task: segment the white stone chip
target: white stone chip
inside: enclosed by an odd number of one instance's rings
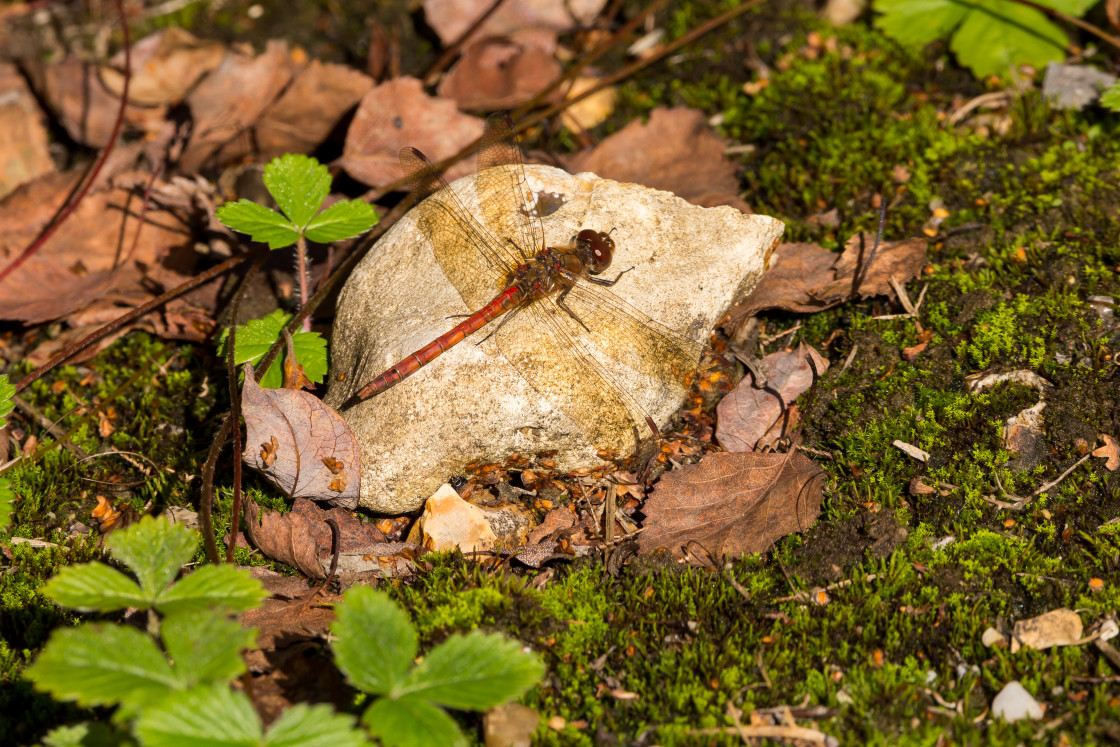
[[[1027,718],[1034,720],[1042,719],[1045,711],[1040,703],[1017,681],[1011,681],[1006,684],[996,696],[992,704],[992,715],[1003,719],[1009,722],[1014,722]]]

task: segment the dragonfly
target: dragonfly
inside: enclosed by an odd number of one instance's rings
[[[533,388],[576,423],[593,446],[617,447],[618,433],[630,432],[636,447],[643,437],[659,435],[658,427],[634,394],[603,363],[610,360],[639,374],[655,386],[670,387],[684,397],[707,346],[658,322],[608,289],[623,280],[627,269],[610,278],[603,276],[611,264],[616,247],[611,233],[583,227],[567,244],[547,245],[540,206],[526,179],[521,150],[508,114],[489,117],[481,143],[474,183],[479,209],[472,214],[429,159],[413,147],[402,148],[399,161],[413,189],[428,197],[413,208],[420,229],[430,243],[441,268],[472,313],[441,336],[384,371],[351,396],[342,407],[347,408],[384,391],[416,373],[452,347],[485,327],[502,355]]]

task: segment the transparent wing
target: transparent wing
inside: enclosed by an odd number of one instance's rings
[[[512,120],[506,114],[494,114],[487,121],[478,156],[478,171],[476,185],[482,218],[494,234],[504,241],[508,238],[523,256],[522,261],[538,253],[544,246],[544,233],[542,221],[534,208],[536,200],[526,181],[521,151],[512,128]]]
[[[567,279],[575,284],[565,298],[565,304],[587,327],[580,332],[592,341],[596,350],[664,386],[675,388],[682,394],[688,389],[707,346],[654,320],[604,287],[590,282],[584,278],[568,274]]]
[[[410,180],[411,189],[421,197],[430,196],[412,210],[417,213],[417,224],[431,243],[436,257],[449,280],[472,311],[478,309],[504,289],[508,277],[521,260],[509,244],[493,234],[475,219],[436,168],[420,151],[414,148],[403,148],[400,154],[401,166]],[[506,202],[513,203],[515,198],[509,195]]]
[[[580,340],[581,327],[550,299],[541,299],[518,309],[513,317],[498,330],[496,340],[499,350],[528,382],[544,397],[573,420],[592,444],[601,448],[612,448],[624,452],[636,446],[636,439],[650,432],[645,423],[646,414],[640,405],[616,383]]]

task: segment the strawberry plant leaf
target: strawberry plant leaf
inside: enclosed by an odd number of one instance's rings
[[[331,178],[327,167],[311,157],[300,154],[286,154],[273,159],[264,169],[263,181],[269,192],[280,208],[300,232],[304,231],[312,217],[316,214],[329,193]]]
[[[118,625],[86,624],[73,628],[57,629],[52,634],[36,661],[23,673],[39,690],[49,693],[57,700],[74,701],[83,706],[106,705],[160,698],[180,685],[179,679],[152,639],[136,629]]]
[[[215,685],[173,694],[156,705],[145,708],[135,723],[134,732],[145,747],[256,747],[262,743],[262,724],[248,697],[242,692],[232,690],[224,685]]]
[[[131,607],[145,608],[151,606],[155,595],[147,595],[136,582],[121,572],[103,563],[89,563],[63,567],[60,572],[49,580],[44,589],[44,593],[59,605],[85,612],[98,611],[109,611]]]
[[[544,673],[544,667],[536,655],[521,650],[521,644],[501,635],[473,631],[465,635],[454,635],[428,653],[420,664],[413,668],[405,682],[394,690],[393,696],[427,700],[458,709],[484,710],[517,697],[536,684]]]
[[[0,477],[0,531],[6,531],[10,523],[12,514],[14,510],[15,495],[10,486],[10,481],[6,478]]]
[[[4,374],[0,376],[0,429],[6,424],[6,416],[14,409],[14,403],[12,400],[15,394],[15,386],[9,383],[8,375]]]
[[[465,747],[467,742],[455,721],[442,709],[424,701],[408,698],[397,700],[389,698],[380,698],[363,713],[362,720],[371,734],[377,737],[385,747]]]
[[[1120,112],[1120,80],[1103,91],[1100,100],[1100,104],[1107,109],[1114,112]]]
[[[923,45],[948,36],[961,22],[969,12],[969,6],[954,0],[875,0],[874,9],[880,14],[874,19],[875,26],[900,43],[906,45]]]
[[[1048,62],[1065,59],[1069,40],[1065,32],[1041,11],[1010,0],[986,0],[982,3],[966,0],[876,0],[874,7],[879,14],[874,24],[901,44],[923,44],[951,35],[950,46],[962,64],[970,68],[977,77],[998,76],[1006,78],[1015,66],[1026,64],[1041,70]],[[1041,4],[1077,17],[1084,15],[1098,0],[1039,0]]]
[[[136,744],[123,733],[104,723],[92,722],[83,722],[75,725],[58,727],[50,731],[41,741],[48,747],[132,747]]]
[[[165,519],[145,516],[138,523],[108,536],[105,543],[115,558],[122,562],[135,573],[146,596],[155,599],[171,582],[179,572],[182,565],[190,560],[197,548],[198,540],[197,536],[181,524],[172,524]]]
[[[215,212],[217,218],[225,225],[232,230],[249,235],[252,240],[266,244],[273,250],[289,246],[298,240],[300,232],[291,222],[282,215],[271,209],[248,200],[244,199],[222,205]]]
[[[418,650],[417,634],[408,617],[388,596],[367,586],[354,586],[345,592],[343,600],[336,608],[337,618],[330,627],[335,639],[330,642],[338,667],[355,687],[374,694],[388,694],[402,682]]]
[[[226,565],[206,565],[191,573],[158,595],[154,605],[160,613],[169,614],[216,607],[237,611],[244,611],[255,608],[268,596],[260,581],[252,578],[248,570],[239,569]]]
[[[298,704],[283,712],[280,716],[269,728],[265,738],[266,747],[357,747],[370,744],[363,732],[357,728],[355,718],[347,714],[337,714],[327,705],[316,705]]]
[[[371,205],[361,200],[351,200],[336,203],[312,218],[306,229],[306,237],[315,242],[326,243],[348,239],[368,231],[378,220],[378,215]]]
[[[237,327],[235,362],[239,366],[248,362],[255,366],[264,356],[273,343],[278,339],[283,328],[292,317],[279,309],[262,318],[250,321]],[[326,340],[316,332],[297,331],[292,336],[296,359],[304,369],[305,374],[313,383],[321,383],[328,369],[327,362]],[[263,388],[279,388],[282,384],[282,358],[287,355],[285,350],[272,364],[259,382]],[[228,330],[221,335],[219,346],[219,354],[224,356]]]
[[[256,639],[256,631],[245,627],[218,612],[207,610],[170,615],[162,621],[160,633],[167,653],[173,663],[173,668],[184,687],[228,682],[246,670],[246,665],[240,654],[241,650],[252,646]]]

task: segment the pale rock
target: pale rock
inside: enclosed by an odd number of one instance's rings
[[[990,648],[996,646],[1007,646],[1007,641],[1006,637],[994,628],[988,627],[982,634],[981,642],[986,647]]]
[[[360,506],[379,512],[399,513],[415,511],[440,484],[475,461],[500,462],[512,455],[552,450],[561,471],[600,463],[595,451],[605,445],[625,454],[635,446],[631,427],[609,434],[614,443],[590,443],[576,424],[528,383],[486,337],[499,322],[494,322],[394,387],[341,413],[360,444],[362,459]],[[565,204],[543,220],[549,246],[567,245],[579,229],[611,230],[617,247],[607,278],[633,266],[610,291],[656,320],[702,344],[720,317],[755,287],[785,226],[778,220],[725,207],[699,208],[667,192],[541,166],[525,167],[531,190],[562,194]],[[332,372],[326,402],[336,408],[371,379],[455,326],[447,317],[471,312],[443,273],[412,212],[396,224],[358,265],[340,294],[332,339]],[[658,385],[607,357],[596,357],[654,422],[662,426],[684,401],[682,392]],[[471,211],[477,207],[472,178],[452,185]]]
[[[1108,618],[1102,622],[1098,630],[1098,639],[1106,642],[1120,635],[1120,627],[1114,619]]]
[[[541,719],[537,711],[527,706],[516,703],[507,703],[488,710],[483,718],[484,744],[488,747],[530,747],[533,735]]]
[[[1083,624],[1079,615],[1070,609],[1059,608],[1030,619],[1016,622],[1011,639],[1011,652],[1016,653],[1020,647],[1027,647],[1039,650],[1043,650],[1051,647],[1073,645],[1079,642],[1082,636]]]
[[[1011,681],[1006,684],[996,696],[992,703],[992,715],[1003,719],[1009,722],[1014,722],[1026,718],[1037,720],[1042,718],[1044,714],[1043,708],[1023,686],[1017,681]]]
[[[532,522],[523,510],[508,504],[495,508],[482,507],[465,500],[448,484],[444,484],[425,502],[423,512],[410,531],[408,540],[433,551],[444,551],[458,548],[465,552],[490,550],[500,546],[508,548],[524,545]]]

